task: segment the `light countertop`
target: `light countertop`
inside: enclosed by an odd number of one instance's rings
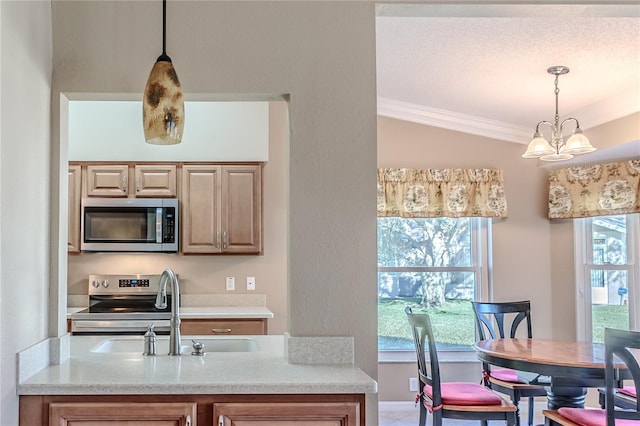
[[[258,346],[258,352],[210,352],[203,356],[168,356],[162,349],[168,336],[158,336],[158,356],[142,356],[143,338],[139,336],[70,336],[70,358],[58,365],[50,365],[18,384],[18,394],[23,395],[68,394],[80,395],[101,394],[254,394],[321,393],[377,393],[377,383],[361,370],[353,365],[310,365],[290,364],[285,355],[285,335],[266,335],[262,336],[240,336],[236,337],[254,339]],[[104,340],[110,338],[138,340],[140,352],[100,353],[92,351]],[[193,336],[183,336],[182,341],[189,341]],[[211,336],[200,336],[204,339],[211,339]],[[221,340],[229,336],[219,336]]]

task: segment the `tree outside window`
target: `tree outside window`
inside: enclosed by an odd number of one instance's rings
[[[378,219],[378,287],[379,309],[379,350],[410,350],[414,347],[403,307],[410,305],[415,309],[427,311],[432,318],[437,341],[441,349],[456,350],[468,350],[474,341],[474,321],[470,301],[474,300],[479,280],[479,251],[476,239],[482,218],[409,218],[387,217]]]

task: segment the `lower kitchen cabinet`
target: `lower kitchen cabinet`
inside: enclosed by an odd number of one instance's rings
[[[208,394],[188,395],[140,395],[21,395],[19,426],[147,426],[265,426],[270,425],[297,426],[365,426],[365,394],[249,394],[227,395]]]
[[[232,320],[228,319],[187,319],[183,318],[181,321],[181,333],[184,335],[267,335],[267,319],[236,319]]]
[[[65,402],[57,403],[49,403],[49,425],[64,426],[115,426],[119,425],[138,426],[196,426],[196,403],[183,402],[179,403],[134,403],[120,402],[116,403],[84,402]],[[24,424],[21,413],[20,425]]]
[[[355,402],[330,402],[326,403],[238,403],[214,404],[214,419],[218,419],[216,426],[264,426],[276,424],[286,426],[302,425],[315,426],[351,426],[360,425],[359,412],[359,404]]]

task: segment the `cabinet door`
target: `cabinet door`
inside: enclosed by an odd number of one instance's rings
[[[187,319],[183,318],[181,321],[181,332],[185,335],[267,335],[267,326],[266,319],[240,319],[236,320],[222,319]]]
[[[128,193],[129,177],[128,178],[129,169],[128,165],[87,165],[87,196],[108,197],[127,197]]]
[[[81,165],[70,165],[68,171],[68,253],[80,253],[80,213],[81,191]]]
[[[226,403],[214,404],[214,418],[217,422],[217,426],[264,426],[268,425],[303,426],[360,426],[359,409],[359,404],[355,402],[301,403]]]
[[[237,166],[222,166],[222,229],[223,233],[222,240],[222,251],[229,253],[262,253],[262,165],[239,165]]]
[[[115,426],[119,425],[140,426],[196,426],[196,403],[113,403],[80,402],[76,403],[50,403],[49,408],[49,426]]]
[[[181,245],[183,253],[221,253],[221,225],[220,221],[221,183],[221,166],[209,165],[184,165],[182,169],[182,189],[181,193],[182,203],[181,220],[182,224],[181,231]]]
[[[169,198],[176,197],[176,165],[172,164],[166,165],[135,165],[134,169],[135,181],[135,197],[150,197]]]

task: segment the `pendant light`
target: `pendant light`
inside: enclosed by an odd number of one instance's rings
[[[147,81],[143,97],[143,124],[146,143],[160,145],[171,145],[181,143],[184,126],[184,102],[180,83],[170,58],[166,53],[166,0],[163,0],[163,29],[162,52],[153,67]]]
[[[567,118],[560,123],[558,109],[558,96],[559,92],[558,83],[559,76],[569,73],[569,68],[565,66],[552,66],[547,69],[548,73],[555,76],[555,114],[553,122],[547,121],[540,121],[536,126],[534,135],[522,157],[533,159],[538,158],[543,161],[561,161],[571,159],[575,155],[588,153],[597,150],[590,143],[588,139],[583,133],[578,121],[576,118]],[[563,133],[564,129],[564,125],[569,122],[575,122],[575,129],[572,135],[565,142]],[[540,130],[542,125],[550,127],[551,133],[550,141],[544,138]]]

